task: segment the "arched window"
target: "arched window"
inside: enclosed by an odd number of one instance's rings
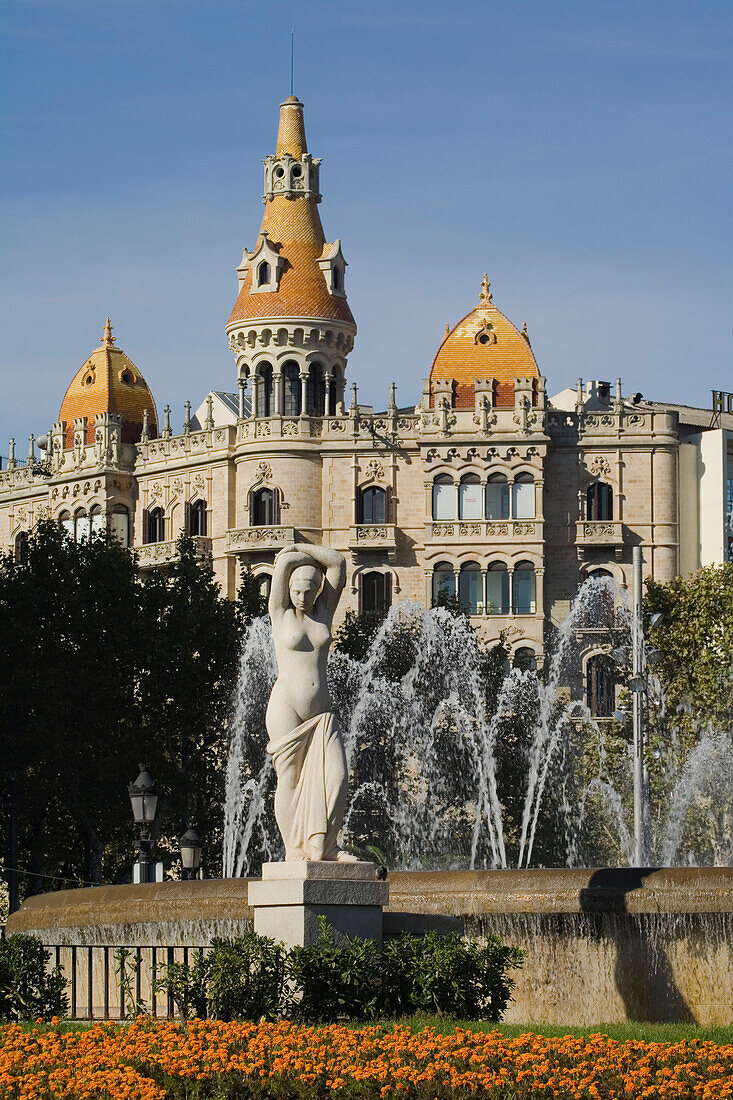
[[[612,716],[615,704],[615,695],[613,679],[607,658],[601,655],[596,655],[589,658],[586,667],[586,703],[592,716],[604,718]]]
[[[456,581],[453,566],[448,562],[439,562],[434,566],[432,582],[432,600],[433,606],[444,606],[447,602],[455,599],[456,591]]]
[[[93,536],[100,534],[105,530],[104,515],[100,506],[96,506],[91,509],[89,518],[90,522],[90,532]]]
[[[462,564],[459,574],[459,601],[461,609],[469,615],[481,614],[484,610],[483,589],[483,576],[479,565],[475,561]]]
[[[343,379],[341,370],[338,366],[333,368],[330,389],[328,415],[335,415],[337,402],[340,400],[343,390]]]
[[[537,666],[536,656],[533,650],[528,647],[520,647],[515,651],[513,662],[514,667],[526,671],[535,671]]]
[[[90,518],[84,510],[78,510],[74,516],[74,538],[78,542],[89,538],[91,527]]]
[[[162,507],[157,507],[147,512],[147,521],[145,525],[146,529],[144,541],[148,543],[157,543],[165,541],[165,516]]]
[[[205,500],[200,499],[192,503],[188,503],[186,509],[187,513],[186,520],[187,533],[193,536],[205,536],[207,533],[207,505]]]
[[[251,513],[251,526],[272,526],[280,523],[279,491],[275,488],[263,487],[251,493],[250,513]]]
[[[613,519],[613,492],[611,486],[602,482],[596,482],[588,488],[586,496],[587,505],[586,510],[586,520],[603,520],[607,521]]]
[[[433,484],[432,497],[433,520],[455,520],[457,515],[457,500],[456,487],[450,475],[442,474],[435,477]]]
[[[59,523],[69,538],[74,539],[74,519],[68,511],[64,511],[59,514],[58,521]]]
[[[25,565],[28,559],[29,547],[29,540],[27,532],[21,530],[16,536],[14,542],[14,558],[16,563],[20,565]]]
[[[257,373],[257,391],[256,414],[260,418],[273,416],[273,369],[270,363],[265,363],[258,364]]]
[[[338,264],[335,264],[332,269],[332,284],[333,290],[340,290],[342,285],[341,280],[341,270]]]
[[[533,563],[526,561],[516,564],[513,575],[513,613],[518,614],[534,614],[536,610],[536,581]]]
[[[266,601],[269,601],[272,579],[271,573],[261,573],[257,578],[260,596]]]
[[[320,364],[310,364],[306,386],[306,411],[309,416],[323,416],[325,412],[325,402],[326,396],[323,369]]]
[[[535,488],[534,481],[531,475],[527,473],[521,473],[516,477],[512,486],[512,513],[514,519],[531,519],[535,517]]]
[[[601,568],[592,571],[589,575],[588,580],[597,582],[591,584],[587,604],[586,623],[589,628],[613,627],[615,615],[613,581],[613,575],[610,571]]]
[[[116,505],[110,517],[110,530],[113,537],[124,547],[129,547],[130,543],[130,518],[128,510],[125,506],[120,505]]]
[[[486,487],[486,518],[492,520],[509,519],[509,488],[506,477],[501,474],[491,476]]]
[[[289,361],[284,364],[282,372],[283,396],[283,414],[287,417],[299,416],[301,412],[301,388],[298,363]]]
[[[504,562],[494,562],[489,565],[487,573],[487,600],[489,614],[508,614],[510,607],[510,596],[509,573]]]
[[[360,574],[360,612],[387,612],[391,603],[391,575],[376,571],[371,571]]]
[[[459,519],[464,520],[474,520],[483,518],[482,495],[480,481],[477,474],[467,474],[461,480],[459,487]]]
[[[370,486],[359,490],[359,524],[382,524],[386,522],[387,510],[387,492],[383,488],[376,486]]]
[[[268,262],[263,260],[258,264],[257,273],[257,285],[261,286],[269,284],[271,279],[270,270],[270,266]]]

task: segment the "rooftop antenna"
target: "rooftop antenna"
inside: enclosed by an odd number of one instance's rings
[[[294,29],[291,29],[291,55],[290,78],[290,95],[293,96],[294,92]]]

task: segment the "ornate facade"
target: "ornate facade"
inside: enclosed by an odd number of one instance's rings
[[[247,563],[266,585],[277,550],[288,540],[323,542],[347,554],[350,578],[340,611],[382,608],[405,597],[429,605],[441,594],[457,596],[486,643],[509,627],[514,652],[527,662],[542,661],[552,624],[561,622],[581,581],[596,570],[611,574],[622,587],[631,581],[631,546],[642,544],[646,571],[663,581],[699,565],[700,494],[692,453],[706,432],[682,409],[623,395],[621,383],[591,382],[550,398],[526,334],[500,313],[485,275],[477,304],[443,338],[418,401],[398,407],[394,384],[382,412],[359,403],[357,385],[346,377],[357,328],[347,300],[347,267],[339,239],[327,242],[319,215],[320,161],[307,151],[301,102],[291,96],[281,105],[276,154],[264,158],[264,216],[253,250],[245,250],[237,272],[239,290],[226,330],[235,363],[235,393],[210,393],[194,416],[187,403],[182,431],[173,431],[168,405],[160,426],[153,397],[136,365],[117,347],[108,321],[101,343],[75,375],[39,456],[32,436],[27,461],[10,454],[0,475],[0,531],[4,545],[22,555],[26,534],[41,517],[55,518],[77,539],[107,524],[148,569],[170,563],[181,529],[193,535],[201,555],[211,559],[224,593],[235,595],[240,568]]]

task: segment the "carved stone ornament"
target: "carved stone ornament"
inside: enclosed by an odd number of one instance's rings
[[[156,499],[162,497],[163,493],[163,488],[161,482],[154,482],[150,487],[150,496]]]
[[[365,471],[367,479],[373,479],[377,480],[384,478],[384,469],[382,464],[376,459],[371,459],[367,465]]]
[[[205,485],[205,476],[201,473],[197,473],[193,480],[193,484],[196,490],[200,492],[204,491]]]
[[[256,476],[258,480],[268,480],[272,477],[272,473],[270,465],[268,462],[263,460],[259,462],[256,468]]]
[[[17,509],[15,515],[16,523],[24,527],[27,523],[28,519],[28,515],[27,510],[23,507]]]
[[[50,507],[46,505],[42,505],[37,509],[36,513],[38,520],[47,520],[51,518],[51,511]]]
[[[611,467],[606,457],[602,455],[598,455],[593,458],[588,467],[589,471],[593,476],[598,478],[611,476]]]
[[[182,496],[184,492],[184,486],[183,482],[181,478],[177,478],[172,482],[171,489],[171,494],[177,496]]]

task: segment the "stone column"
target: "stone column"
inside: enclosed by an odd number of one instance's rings
[[[308,373],[302,371],[300,372],[301,394],[301,416],[307,416],[306,401],[306,390],[308,378]]]
[[[246,380],[243,376],[238,379],[239,396],[238,413],[238,419],[244,419],[245,413],[245,396]]]
[[[273,373],[273,411],[276,416],[283,416],[283,410],[282,373],[278,371]]]
[[[257,374],[253,374],[251,380],[251,406],[250,417],[254,419],[257,415],[258,396],[260,380]]]

